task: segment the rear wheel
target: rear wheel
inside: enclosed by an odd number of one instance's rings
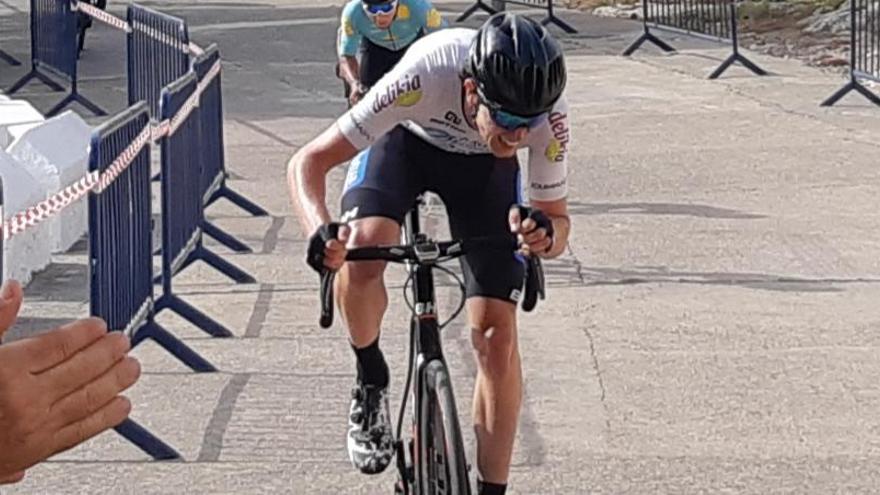
[[[439,360],[434,360],[425,367],[422,400],[419,410],[418,447],[418,483],[421,495],[471,495],[464,447],[450,379],[444,363]]]

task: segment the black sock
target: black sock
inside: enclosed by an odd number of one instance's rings
[[[477,481],[478,491],[478,495],[505,495],[507,484],[498,484],[486,482],[478,479]]]
[[[356,348],[353,344],[352,347],[357,357],[357,371],[358,381],[363,384],[372,385],[382,388],[387,387],[389,380],[389,370],[379,346],[379,339],[378,336],[374,342],[363,348]]]

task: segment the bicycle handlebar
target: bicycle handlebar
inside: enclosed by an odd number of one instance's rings
[[[520,247],[512,237],[489,236],[450,241],[436,242],[428,240],[404,245],[378,246],[355,248],[348,251],[346,255],[346,261],[361,261],[380,260],[394,262],[410,262],[423,266],[451,260],[478,249],[495,249],[512,253]],[[527,259],[526,293],[523,305],[524,311],[532,311],[539,297],[544,300],[544,283],[540,259],[531,255]],[[320,326],[327,329],[332,325],[334,313],[333,304],[333,283],[336,273],[327,269],[320,274],[321,280],[320,294],[321,306]],[[332,236],[336,237],[336,232],[331,232]]]

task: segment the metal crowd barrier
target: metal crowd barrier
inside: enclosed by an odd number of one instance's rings
[[[733,63],[738,62],[756,74],[762,76],[768,74],[740,52],[738,40],[737,10],[735,0],[642,0],[644,33],[623,52],[623,56],[630,56],[647,40],[668,53],[675,50],[655,35],[652,30],[671,32],[719,42],[731,41],[733,52],[708,78],[715,79],[722,75]]]
[[[128,96],[130,105],[142,100],[148,103],[153,119],[160,115],[160,99],[162,89],[188,72],[190,68],[189,43],[188,29],[184,20],[135,4],[130,4],[127,13],[127,21],[130,28],[127,41],[128,62],[127,66],[128,84]]]
[[[545,9],[548,14],[540,21],[542,25],[553,23],[568,33],[573,34],[578,32],[572,26],[556,16],[554,10],[554,0],[492,0],[506,4],[510,4],[528,7],[537,7]],[[488,5],[482,0],[476,0],[476,2],[466,9],[456,20],[456,22],[462,22],[474,14],[477,10],[481,10],[491,15],[499,11],[493,7]]]
[[[149,115],[146,104],[139,103],[101,125],[92,134],[89,171],[106,176],[115,174],[115,179],[101,186],[100,194],[89,194],[89,221],[90,297],[91,315],[106,320],[109,329],[122,331],[131,339],[133,347],[148,336],[197,371],[217,371],[212,366],[155,322],[153,306],[151,238],[151,217]],[[115,428],[117,432],[156,459],[175,459],[181,456],[172,448],[131,419]],[[127,168],[120,165],[125,159],[129,162]]]
[[[55,91],[64,91],[63,87],[54,81],[50,76],[67,81],[70,86],[70,93],[60,102],[47,112],[47,116],[53,116],[71,103],[77,102],[96,115],[103,116],[106,112],[78,92],[77,77],[77,37],[78,33],[77,18],[72,11],[71,0],[30,0],[31,57],[31,71],[14,84],[6,93],[12,95],[32,80],[37,79]]]
[[[229,337],[233,334],[220,324],[195,308],[173,293],[172,277],[197,260],[203,261],[238,283],[255,283],[254,278],[204,247],[202,240],[202,226],[204,222],[204,210],[201,165],[200,128],[199,111],[196,92],[198,84],[195,73],[190,72],[167,87],[162,91],[161,111],[162,121],[170,122],[170,131],[161,139],[162,239],[162,294],[156,303],[157,312],[167,309],[174,311],[210,335],[217,337]]]
[[[821,106],[831,106],[851,91],[855,90],[876,105],[880,105],[880,96],[870,91],[861,81],[867,80],[880,83],[880,4],[875,0],[850,0],[850,18],[851,22],[849,82],[822,103]]]
[[[221,75],[217,75],[215,79],[209,83],[200,100],[202,127],[203,172],[204,198],[206,208],[221,198],[226,199],[254,216],[268,216],[268,212],[229,187],[226,182],[228,175],[225,165],[225,151],[223,129],[223,112]],[[220,61],[220,54],[217,45],[213,44],[193,61],[193,69],[202,81],[212,65]],[[218,240],[218,236],[205,229],[205,233]],[[223,243],[235,250],[229,243]]]
[[[226,186],[227,174],[225,170],[224,157],[221,82],[219,73],[208,82],[207,77],[211,68],[220,63],[220,54],[216,45],[212,45],[193,61],[193,68],[199,81],[207,81],[199,100],[199,108],[201,175],[201,195],[205,207],[225,193],[238,195]],[[233,250],[239,252],[253,252],[248,246],[204,218],[202,226],[203,232]],[[247,204],[253,204],[242,197]]]

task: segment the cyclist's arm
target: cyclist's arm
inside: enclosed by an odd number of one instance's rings
[[[287,176],[293,205],[301,225],[308,236],[320,226],[331,222],[332,218],[326,205],[326,176],[332,168],[351,159],[358,151],[341,132],[338,125],[334,123],[321,134],[296,152],[289,162]]]
[[[354,85],[359,79],[359,67],[356,55],[362,39],[362,35],[358,30],[355,18],[356,13],[355,8],[360,8],[360,0],[348,4],[343,11],[338,36],[337,49],[340,65],[340,74],[350,85]]]
[[[567,103],[563,97],[550,114],[546,123],[538,127],[529,138],[529,167],[528,188],[531,205],[545,212],[553,223],[555,239],[552,248],[543,257],[553,258],[563,253],[567,246],[570,229],[570,221],[567,208],[567,165],[571,142]]]
[[[345,113],[331,126],[297,152],[288,164],[288,179],[291,197],[303,228],[310,234],[321,225],[332,221],[326,205],[326,176],[333,167],[349,160],[359,151],[371,145],[378,139],[399,124],[422,112],[424,103],[422,78],[406,70],[415,68],[399,66],[383,77],[370,91],[367,96]],[[394,100],[386,99],[392,88],[396,89],[410,87],[412,93],[399,93]],[[397,105],[397,98],[409,98],[408,105]]]
[[[353,87],[359,82],[359,64],[357,58],[353,56],[344,55],[340,57],[340,75],[347,83]]]

